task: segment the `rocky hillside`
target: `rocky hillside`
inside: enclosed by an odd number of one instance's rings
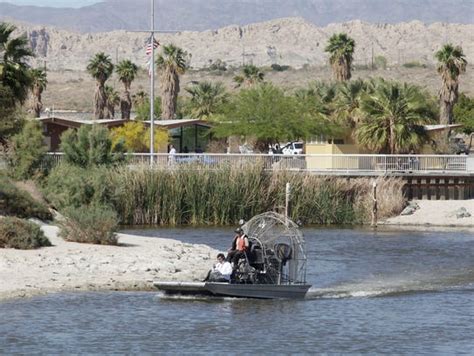
[[[259,66],[275,64],[286,65],[298,68],[308,65],[321,65],[327,62],[327,55],[323,51],[328,39],[333,33],[346,32],[356,40],[355,65],[369,65],[375,56],[385,56],[389,65],[398,65],[410,62],[434,64],[433,54],[444,42],[451,42],[462,46],[469,62],[474,61],[474,42],[471,37],[474,32],[474,25],[447,24],[437,23],[428,25],[418,21],[396,24],[371,24],[360,21],[355,21],[339,24],[331,24],[325,27],[318,27],[300,18],[287,18],[243,26],[230,26],[211,31],[195,32],[163,33],[157,36],[162,44],[174,43],[191,53],[190,64],[192,68],[202,68],[219,59],[236,68],[243,63],[252,63]],[[109,55],[115,61],[123,59],[131,59],[140,66],[145,66],[146,58],[144,51],[147,35],[143,33],[120,31],[82,34],[49,27],[35,27],[19,25],[19,31],[27,33],[37,57],[35,65],[45,65],[52,70],[84,70],[89,59],[95,54],[102,51]]]
[[[359,20],[375,23],[396,23],[417,20],[427,23],[441,22],[470,24],[474,23],[474,0],[299,0],[155,0],[155,28],[166,30],[186,30],[199,31],[219,28],[234,24],[241,26],[253,23],[288,17],[301,17],[314,24],[320,26],[354,20]],[[133,30],[149,28],[151,0],[108,0],[97,4],[76,9],[66,8],[54,8],[30,6],[19,6],[0,2],[0,19],[8,18],[35,24],[54,26],[81,32],[105,32],[115,30]]]

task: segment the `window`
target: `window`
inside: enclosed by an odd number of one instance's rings
[[[321,135],[314,137],[310,139],[308,143],[313,144],[326,144],[327,142],[325,136]]]

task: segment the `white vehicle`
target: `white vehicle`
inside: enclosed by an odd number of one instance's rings
[[[288,142],[288,143],[282,146],[281,149],[282,153],[288,155],[299,154],[303,154],[304,144],[303,142]]]

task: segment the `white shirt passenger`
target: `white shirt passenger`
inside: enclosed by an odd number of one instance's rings
[[[221,273],[222,277],[228,280],[230,280],[231,275],[233,271],[230,262],[224,260],[222,261],[217,263],[214,267],[214,271],[217,271]]]

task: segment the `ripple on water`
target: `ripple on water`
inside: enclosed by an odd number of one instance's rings
[[[474,348],[474,314],[472,306],[474,283],[474,245],[472,237],[462,232],[389,232],[358,229],[305,229],[308,248],[308,282],[313,285],[305,300],[260,300],[225,298],[164,297],[155,292],[131,292],[58,294],[0,303],[0,354],[22,353],[27,354],[96,354],[181,353],[212,354],[225,352],[266,354],[271,353],[434,353],[438,354],[471,353]],[[154,231],[156,235],[178,238],[186,242],[206,243],[225,251],[227,229],[166,229]]]

